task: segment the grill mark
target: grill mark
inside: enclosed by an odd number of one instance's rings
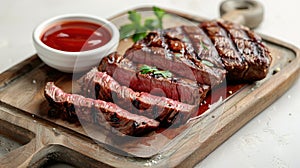
[[[211,40],[205,32],[204,30],[199,27],[196,28],[198,28],[196,32],[188,32],[188,27],[184,27],[186,28],[182,31],[189,37],[189,41],[194,51],[195,56],[196,59],[201,61],[204,60],[208,61],[214,65],[212,66],[219,68],[223,68],[223,66],[221,60],[217,51],[213,45],[212,41]],[[199,36],[199,38],[198,39],[194,36]],[[205,47],[203,45],[207,46],[207,48],[203,48]],[[197,46],[197,42],[199,43]]]
[[[229,42],[233,45],[230,46],[233,46],[235,51],[237,51],[237,54],[238,52],[240,58],[241,58],[243,64],[245,61],[245,57],[244,59],[243,53],[241,53],[237,45],[234,40],[233,36],[232,35],[228,30],[227,28],[223,26],[220,22],[217,22],[217,25],[226,32],[226,37],[232,41]]]
[[[160,39],[159,42],[155,43],[155,44],[151,42],[156,40],[151,39],[147,39],[146,41],[148,40],[148,42],[146,46],[143,46],[143,49],[146,50],[148,51],[146,52],[152,52],[151,49],[151,47],[157,47],[162,48],[164,53],[165,59],[174,61],[175,59],[181,61],[180,59],[176,59],[176,57],[175,55],[170,48],[167,42],[166,33],[163,30],[157,31],[157,33],[155,33],[155,35],[154,39]]]
[[[177,58],[176,59],[175,53],[176,52],[172,50],[170,46],[167,45],[166,40],[168,38],[170,40],[176,41],[177,40],[171,37],[166,37],[166,33],[165,32],[162,38],[161,36],[162,40],[162,47],[164,48],[165,52],[165,54],[171,54],[169,55],[173,57],[171,57],[174,62],[175,59],[180,61],[184,64],[188,64],[195,68],[197,68],[198,62],[194,59],[193,59],[188,55],[194,56],[195,54],[185,46],[180,52],[183,57],[183,59],[179,57]],[[190,41],[189,37],[185,34],[182,28],[183,27],[179,27],[175,29],[179,34],[183,35],[183,38],[185,38],[185,44],[189,44],[186,42]],[[186,54],[187,53],[189,54]]]
[[[180,28],[182,35],[183,33],[184,38],[186,38],[185,45],[186,43],[185,52],[188,54],[184,54],[187,60],[191,60],[192,61],[194,65],[198,65],[198,67],[201,67],[201,58],[197,57],[197,55],[194,49],[194,45],[193,44],[190,36],[183,28],[183,26],[180,27]]]
[[[259,55],[264,57],[265,60],[268,66],[270,64],[270,60],[272,60],[271,55],[270,57],[270,52],[264,45],[262,41],[262,38],[258,36],[253,32],[249,31],[246,31],[247,35],[255,42],[259,45],[257,46],[259,54]]]
[[[200,25],[199,26],[202,30],[204,34],[210,42],[212,47],[210,48],[213,48],[213,51],[214,49],[217,54],[217,58],[218,56],[221,61],[222,63],[221,67],[222,66],[223,69],[225,66],[223,63],[222,57],[220,55],[220,53],[219,53],[217,48],[216,47],[215,42],[210,36],[207,29],[202,27],[201,24],[204,22],[200,22]]]
[[[202,62],[202,58],[201,58],[197,56],[202,54],[197,54],[195,48],[197,48],[197,45],[193,44],[193,36],[197,35],[201,37],[203,33],[202,32],[204,31],[199,28],[201,27],[197,27],[197,31],[196,31],[193,33],[191,33],[184,29],[188,29],[191,27],[187,27],[181,26],[180,28],[176,28],[176,32],[182,36],[185,40],[183,41],[184,47],[184,53],[181,54],[184,55],[184,59],[182,60],[180,60],[186,64],[186,62],[194,67],[199,68],[207,72],[214,71],[211,69],[219,67],[217,66],[216,66],[215,62],[214,62],[210,60],[206,60],[211,63],[212,63],[213,67],[211,67],[203,63]],[[208,75],[210,75],[209,73],[207,74],[201,75],[202,81],[206,81],[211,80],[210,77],[212,77]],[[194,74],[197,79],[201,78],[200,77],[196,77],[196,74]],[[175,38],[168,37],[172,40]],[[219,78],[218,80],[223,80]],[[202,48],[203,50],[205,49],[203,48]]]
[[[243,75],[242,78],[245,78],[248,73],[249,72],[251,68],[250,69],[251,64],[250,66],[247,58],[246,60],[245,56],[246,58],[247,56],[246,57],[244,51],[240,51],[243,52],[244,57],[247,63],[248,65],[248,66]],[[238,40],[243,40],[241,39],[235,39]],[[260,55],[259,53],[258,55]],[[256,48],[257,48],[257,47],[256,46]]]
[[[232,40],[229,36],[226,30],[220,26],[217,22],[218,21],[215,21],[211,22],[204,22],[200,25],[209,37],[214,44],[220,56],[223,63],[224,67],[227,71],[228,72],[227,79],[231,80],[240,79],[245,70],[245,66],[240,54]]]
[[[185,51],[186,52],[191,55],[191,56],[196,57],[196,54],[194,49],[193,46],[191,39],[189,35],[183,28],[183,26],[181,26],[179,30],[180,30],[180,32],[183,36],[185,40],[184,43],[186,44]],[[184,53],[183,53],[184,55],[186,54]],[[201,58],[196,58],[199,59]]]
[[[159,37],[160,37],[162,42],[161,46],[164,50],[164,54],[167,60],[168,59],[172,59],[173,62],[175,58],[174,54],[171,53],[170,51],[171,51],[167,43],[166,42],[165,33],[162,31],[161,30],[159,34],[158,32]]]
[[[176,58],[175,53],[170,47],[167,43],[167,39],[172,40],[177,40],[171,37],[165,37],[167,36],[165,32],[161,32],[160,35],[161,40],[162,38],[162,48],[164,48],[165,55],[167,58],[172,58],[173,62],[175,59],[180,61],[184,64],[188,64],[194,68],[198,69],[196,68],[199,66],[196,66],[202,63],[198,61],[197,62],[197,58],[195,58],[195,52],[192,46],[191,47],[190,49],[184,47],[184,51],[181,51],[181,56],[182,54],[183,58],[184,59]],[[181,27],[176,28],[176,30],[179,34],[183,35],[183,39],[184,37],[185,39],[184,43],[192,45],[191,41],[188,35],[186,34],[181,25]],[[186,54],[187,53],[189,54]]]
[[[170,37],[166,37],[167,35],[165,32],[161,31],[158,33],[157,34],[158,36],[161,40],[161,47],[162,47],[164,51],[165,59],[169,59],[170,60],[175,61],[175,59],[178,61],[182,62],[182,64],[188,64],[193,68],[198,69],[199,62],[198,62],[194,59],[190,57],[188,57],[188,54],[186,54],[187,49],[185,47],[184,49],[184,53],[181,53],[183,57],[176,57],[174,52],[173,51],[167,43],[167,39],[171,40],[175,40],[174,38]],[[189,37],[188,36],[183,34],[185,39],[189,41],[190,41]],[[180,30],[182,33],[182,27],[178,28],[175,30]],[[194,76],[195,76],[195,74],[191,75]],[[194,73],[193,71],[192,69],[192,73]],[[192,55],[194,55],[193,53]],[[150,46],[151,48],[151,45]]]
[[[217,21],[217,23],[227,34],[227,36],[230,40],[231,38],[231,44],[233,44],[234,48],[239,54],[240,57],[242,61],[241,63],[244,64],[245,68],[243,72],[242,71],[241,76],[243,79],[249,70],[249,66],[247,61],[246,60],[244,53],[244,51],[241,51],[241,50],[237,44],[235,40],[236,40],[236,39],[232,33],[231,35],[231,33],[228,29],[228,27],[225,27],[221,22]],[[245,38],[242,40],[246,40]]]
[[[230,23],[221,23],[221,24],[230,34],[232,39],[236,44],[237,47],[247,63],[248,67],[243,76],[244,79],[252,79],[253,75],[257,75],[257,70],[260,69],[265,68],[261,66],[264,65],[268,65],[269,63],[269,59],[266,59],[266,54],[264,51],[264,47],[261,47],[262,42],[260,37],[256,36],[254,32],[250,32],[248,28],[241,26],[237,26]]]

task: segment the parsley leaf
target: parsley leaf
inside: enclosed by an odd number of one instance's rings
[[[148,31],[154,30],[157,29],[162,29],[163,27],[163,18],[166,14],[167,13],[163,10],[157,7],[153,7],[152,9],[154,13],[155,17],[156,18],[149,18],[145,19],[144,23],[142,23],[142,18],[141,14],[134,10],[130,11],[128,11],[128,18],[131,22],[131,23],[121,26],[119,32],[120,30],[120,38],[122,39],[130,37],[132,37],[133,41],[136,42],[141,39],[142,39],[147,35]]]
[[[140,68],[140,72],[143,74],[151,73],[158,70],[156,67],[152,67],[147,65],[142,65]]]
[[[133,41],[135,41],[135,42],[140,40],[144,38],[147,34],[147,32],[142,32],[138,33],[135,33],[132,37]]]
[[[156,75],[161,75],[165,78],[169,78],[172,77],[172,73],[169,71],[161,71],[157,70],[159,71],[154,71],[153,74]]]
[[[128,11],[129,17],[128,15],[128,19],[132,21],[134,24],[139,25],[141,24],[141,17],[142,19],[141,15],[134,10],[132,11]]]
[[[163,26],[162,20],[165,14],[166,14],[165,11],[159,8],[154,6],[153,9],[154,13],[156,16],[158,20],[159,24],[158,24],[160,29],[164,28],[163,27],[162,24]]]
[[[157,28],[158,26],[158,21],[154,19],[148,18],[150,19],[146,19],[145,22],[144,26],[150,30],[153,30]]]
[[[142,65],[140,68],[141,75],[142,74],[147,74],[160,75],[165,78],[169,78],[172,77],[172,73],[169,71],[165,71],[159,70],[155,67],[153,67],[146,65]]]
[[[122,39],[126,38],[130,36],[134,33],[135,29],[135,25],[133,24],[129,24],[121,26],[119,32],[120,30],[120,38]]]

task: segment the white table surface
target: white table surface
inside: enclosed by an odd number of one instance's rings
[[[299,160],[300,147],[300,80],[298,80],[285,94],[260,114],[243,127],[195,167],[219,168],[222,167],[243,167],[247,168],[258,167],[269,168],[277,167],[283,168],[290,167],[295,168],[300,167],[300,158]],[[155,4],[161,6],[184,11],[193,14],[213,19],[219,17],[219,5],[222,0],[125,0],[86,0],[82,1],[66,0],[28,0],[24,1],[14,0],[0,0],[0,73],[17,63],[31,56],[35,53],[31,40],[32,31],[37,24],[50,17],[66,13],[86,13],[95,15],[106,18],[132,7],[143,4]],[[261,0],[265,8],[265,17],[263,23],[255,31],[271,36],[275,37],[295,45],[300,48],[300,22],[299,18],[300,14],[300,1],[294,0],[279,0],[265,1]]]

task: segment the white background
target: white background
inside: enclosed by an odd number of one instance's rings
[[[288,91],[279,99],[237,132],[200,163],[196,167],[218,168],[223,167],[241,167],[245,168],[260,167],[276,167],[280,168],[291,167],[295,168],[300,166],[300,161],[299,157],[300,149],[300,89],[300,81],[298,80],[289,91]],[[0,0],[0,73],[17,63],[31,56],[35,53],[32,43],[31,35],[35,26],[46,19],[60,14],[71,13],[84,13],[91,14],[106,18],[132,7],[144,4],[155,4],[159,6],[178,10],[212,19],[219,17],[219,5],[222,0],[125,0],[86,0],[82,1],[66,0],[28,0],[24,1],[16,0]],[[295,45],[300,48],[300,7],[300,1],[294,0],[272,0],[261,1],[265,8],[265,14],[264,21],[256,31],[270,36],[272,36]]]

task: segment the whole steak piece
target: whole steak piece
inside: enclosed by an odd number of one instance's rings
[[[270,52],[267,47],[263,44],[262,39],[257,34],[245,27],[241,25],[234,24],[230,22],[226,21],[208,21],[200,24],[200,27],[207,33],[214,45],[217,50],[225,68],[227,72],[227,77],[230,81],[245,82],[251,82],[263,79],[267,75],[272,59]]]

